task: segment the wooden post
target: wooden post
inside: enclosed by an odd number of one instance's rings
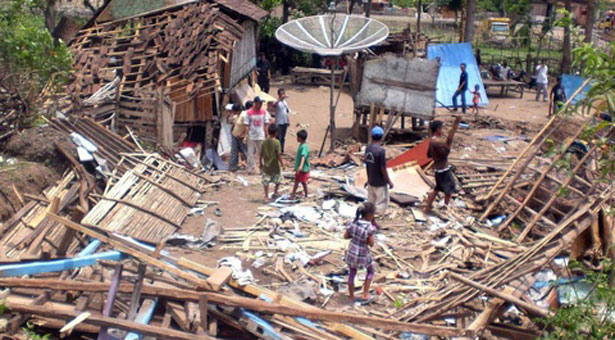
[[[68,248],[73,240],[76,233],[73,229],[65,227],[64,235],[63,236],[56,252],[57,256],[62,256],[66,255]],[[85,214],[79,209],[75,209],[71,215],[71,220],[77,223],[79,223]]]
[[[200,327],[204,333],[208,331],[208,300],[206,295],[201,295],[199,298],[200,321]]]
[[[103,316],[110,317],[112,312],[113,307],[118,290],[121,279],[121,275],[123,270],[123,263],[118,262],[115,267],[113,275],[111,280],[111,284],[109,289],[107,299],[103,311]],[[101,328],[101,331],[98,335],[98,340],[104,340],[111,339],[107,332],[108,328],[105,326]]]
[[[371,144],[372,140],[371,131],[375,123],[376,118],[375,113],[375,104],[372,104],[370,105],[369,122],[367,134],[368,134],[368,144]]]
[[[141,292],[143,285],[144,277],[146,269],[146,264],[139,262],[137,272],[137,279],[134,290],[131,297],[130,310],[128,316],[129,320],[133,321],[137,314],[137,310],[139,306],[140,296],[141,298]]]
[[[337,62],[337,58],[331,57],[330,61],[331,61],[330,69],[331,69],[330,95],[330,122],[329,126],[330,132],[330,147],[328,151],[333,152],[335,148],[336,127],[335,122],[335,105],[334,100],[335,78],[335,67]]]

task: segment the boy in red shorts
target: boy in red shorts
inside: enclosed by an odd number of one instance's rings
[[[309,197],[308,196],[308,189],[307,184],[309,177],[310,166],[309,157],[309,150],[308,146],[306,142],[308,135],[306,130],[300,130],[297,134],[297,140],[300,145],[299,146],[297,152],[295,164],[295,180],[294,185],[291,196],[291,200],[295,200],[296,193],[299,183],[303,186],[305,198]]]

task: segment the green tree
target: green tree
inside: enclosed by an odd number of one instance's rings
[[[565,306],[557,311],[554,315],[540,322],[546,326],[543,338],[550,340],[599,340],[615,338],[615,325],[612,316],[615,311],[615,287],[612,283],[612,276],[615,269],[612,262],[604,260],[602,264],[603,270],[595,272],[584,268],[582,264],[571,263],[570,268],[584,273],[581,280],[573,285],[569,297],[576,300],[571,306]]]
[[[45,17],[38,6],[34,1],[16,0],[0,2],[0,5],[0,61],[0,89],[5,95],[0,107],[1,111],[17,110],[21,118],[18,123],[26,125],[35,118],[37,106],[41,99],[40,93],[44,86],[62,84],[68,77],[72,62],[72,58],[68,49],[64,43],[53,38],[48,28]]]

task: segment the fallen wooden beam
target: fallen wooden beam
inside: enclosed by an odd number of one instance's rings
[[[524,309],[529,313],[536,316],[541,317],[546,317],[551,315],[550,311],[533,304],[528,303],[512,295],[508,294],[502,292],[466,278],[453,272],[449,272],[449,276],[455,280],[467,285],[471,287],[482,291],[492,296],[496,297],[513,304],[520,308]]]
[[[132,256],[138,260],[145,263],[161,269],[179,277],[195,285],[200,288],[208,289],[209,285],[206,281],[191,273],[180,269],[161,260],[155,258],[145,253],[138,251],[122,242],[74,222],[51,213],[47,213],[49,218],[70,228],[108,244],[112,246],[116,249],[128,255]]]
[[[145,284],[142,288],[142,294],[148,296],[185,301],[199,302],[202,297],[206,297],[209,303],[232,307],[241,307],[258,312],[304,317],[312,320],[332,322],[365,324],[376,328],[414,332],[416,333],[449,336],[459,335],[457,328],[434,326],[426,324],[416,324],[400,322],[381,318],[375,318],[353,314],[332,312],[320,309],[310,305],[304,307],[299,304],[291,306],[287,306],[276,303],[270,303],[262,300],[212,293],[208,293],[172,288],[163,288]],[[8,287],[37,288],[45,287],[54,290],[68,290],[98,292],[106,292],[109,288],[110,283],[94,282],[84,282],[69,280],[45,279],[13,279],[0,279],[0,286]],[[133,291],[135,285],[128,283],[121,283],[117,292],[128,293]]]
[[[177,331],[172,329],[142,324],[135,322],[93,314],[83,321],[83,323],[95,325],[103,327],[109,327],[122,329],[127,331],[136,332],[141,334],[155,337],[159,339],[180,340],[211,340],[216,338],[204,335],[198,335]],[[51,318],[57,318],[65,320],[71,320],[77,317],[81,313],[72,311],[56,310],[52,308],[41,306],[32,306],[8,302],[8,309],[14,312],[33,314]]]

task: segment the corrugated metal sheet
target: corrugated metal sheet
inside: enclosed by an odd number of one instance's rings
[[[438,75],[438,62],[419,58],[411,59],[401,58],[391,55],[386,55],[381,58],[369,60],[365,63],[360,93],[357,98],[359,105],[376,105],[376,106],[409,114],[418,118],[431,119],[434,114],[436,80]]]
[[[479,69],[474,56],[471,43],[460,43],[458,44],[443,44],[428,46],[428,59],[433,60],[440,59],[440,70],[437,81],[436,100],[436,105],[439,107],[447,106],[448,107],[452,106],[452,97],[459,84],[460,68],[461,63],[466,63],[466,70],[468,73],[468,89],[472,90],[477,83],[480,87],[481,99],[479,105],[484,106],[488,105],[488,99],[483,84]],[[472,94],[468,90],[466,93],[466,101],[469,106],[472,102]]]
[[[243,37],[236,44],[233,50],[232,58],[231,79],[231,88],[235,85],[250,72],[256,67],[256,24],[251,21],[244,21],[242,24],[244,31]]]
[[[563,84],[565,95],[566,93],[566,98],[570,98],[576,90],[580,88],[587,79],[576,75],[564,74],[562,76],[562,86]],[[571,102],[573,105],[584,98],[591,87],[591,84],[588,84]]]

